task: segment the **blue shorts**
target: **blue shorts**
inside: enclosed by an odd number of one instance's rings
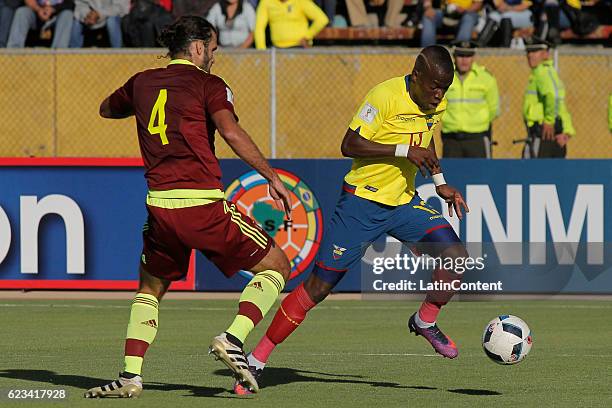
[[[440,212],[430,206],[416,194],[408,204],[397,206],[389,206],[358,197],[349,192],[351,188],[345,188],[342,193],[330,223],[326,227],[326,231],[318,253],[314,271],[316,275],[332,284],[336,283],[332,272],[345,272],[361,259],[368,244],[375,241],[385,234],[389,235],[402,242],[409,243],[424,242],[439,243],[456,243],[460,241],[451,226]],[[323,275],[330,275],[329,280]]]

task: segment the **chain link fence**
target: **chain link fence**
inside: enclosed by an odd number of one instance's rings
[[[262,52],[250,50],[220,50],[212,71],[225,79],[234,90],[236,107],[241,123],[268,157],[285,158],[340,158],[340,142],[352,117],[366,93],[379,82],[409,73],[419,50],[392,48],[316,48],[308,50],[270,50]],[[99,102],[138,71],[167,64],[160,49],[144,50],[124,49],[120,50],[5,50],[0,52],[2,99],[1,105],[3,136],[0,140],[0,156],[27,157],[133,157],[140,155],[132,119],[110,121],[98,117]],[[612,158],[611,135],[608,129],[608,97],[612,90],[612,50],[567,48],[555,51],[555,61],[567,90],[567,102],[577,133],[567,149],[569,158]],[[493,137],[497,144],[492,152],[494,158],[520,158],[522,146],[511,141],[524,138],[526,133],[521,114],[522,102],[529,72],[524,52],[510,50],[479,50],[476,60],[497,77],[501,100],[501,115],[493,124]],[[217,140],[218,157],[233,157],[232,153],[222,140]]]

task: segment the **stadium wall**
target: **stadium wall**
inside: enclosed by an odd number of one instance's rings
[[[361,100],[372,86],[391,77],[406,74],[412,67],[417,50],[392,48],[315,48],[310,50],[220,51],[213,70],[230,84],[236,96],[236,107],[243,126],[248,130],[267,156],[279,158],[340,158],[339,144],[349,122]],[[166,65],[162,50],[144,50],[124,49],[116,51],[61,51],[1,50],[0,56],[3,72],[0,81],[4,103],[0,104],[0,112],[4,137],[0,141],[0,157],[131,157],[139,155],[133,120],[109,121],[98,117],[99,102],[137,71]],[[578,135],[570,142],[568,158],[612,158],[607,120],[608,95],[612,92],[612,50],[567,48],[555,52],[555,60],[567,89],[567,101]],[[492,149],[494,158],[520,158],[522,144],[512,144],[513,140],[524,138],[526,133],[521,116],[522,101],[529,72],[523,52],[492,49],[479,51],[478,62],[486,66],[497,78],[501,97],[501,115],[493,124],[494,139],[499,144]],[[219,157],[230,158],[234,156],[224,143],[217,143]]]
[[[443,164],[448,180],[464,194],[472,211],[462,223],[448,216],[429,179],[417,179],[421,197],[442,212],[464,240],[471,242],[493,242],[512,246],[512,251],[519,250],[522,255],[513,261],[513,269],[487,269],[480,274],[466,274],[465,280],[508,278],[506,289],[513,293],[612,293],[612,251],[609,243],[612,237],[612,223],[610,215],[612,160],[555,160],[535,161],[507,160],[445,160]],[[109,289],[126,290],[136,288],[142,226],[146,217],[144,198],[146,191],[140,159],[2,159],[0,181],[4,191],[0,199],[0,289]],[[226,193],[244,211],[253,215],[289,255],[296,277],[287,287],[292,288],[308,273],[340,192],[342,177],[350,167],[350,160],[293,160],[272,161],[295,196],[294,223],[288,223],[266,202],[267,192],[261,179],[239,160],[222,160]],[[242,273],[228,280],[200,255],[196,253],[186,280],[173,284],[174,290],[240,291],[247,282],[248,274]],[[360,270],[349,271],[337,290],[354,292],[364,288]],[[544,252],[548,258],[544,263],[534,258],[533,247],[541,247],[543,241],[549,244]],[[383,254],[390,243],[384,240],[370,250]],[[496,253],[501,260],[500,249],[489,244],[481,252]],[[561,248],[551,248],[549,243],[577,243]],[[559,259],[569,256],[569,263]]]

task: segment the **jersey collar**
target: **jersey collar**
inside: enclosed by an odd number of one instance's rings
[[[203,70],[190,61],[185,59],[174,59],[170,61],[168,65],[189,65],[193,66],[202,71],[205,71]]]

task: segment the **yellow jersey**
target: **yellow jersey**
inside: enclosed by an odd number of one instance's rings
[[[410,80],[410,75],[390,79],[374,87],[368,94],[348,127],[363,137],[374,142],[393,145],[404,144],[426,148],[430,145],[435,127],[439,124],[447,103],[445,98],[434,110],[422,111],[411,98],[408,91]],[[351,170],[345,177],[345,182],[355,187],[355,195],[373,201],[392,206],[407,204],[415,194],[415,178],[418,168],[406,158],[388,157],[389,158],[354,159]]]
[[[272,44],[276,47],[281,48],[286,48],[300,46],[302,38],[310,41],[328,24],[329,20],[323,11],[311,0],[261,0],[257,8],[254,35],[255,44],[257,49],[266,49],[266,40],[265,31],[268,24],[270,25],[270,32]]]

